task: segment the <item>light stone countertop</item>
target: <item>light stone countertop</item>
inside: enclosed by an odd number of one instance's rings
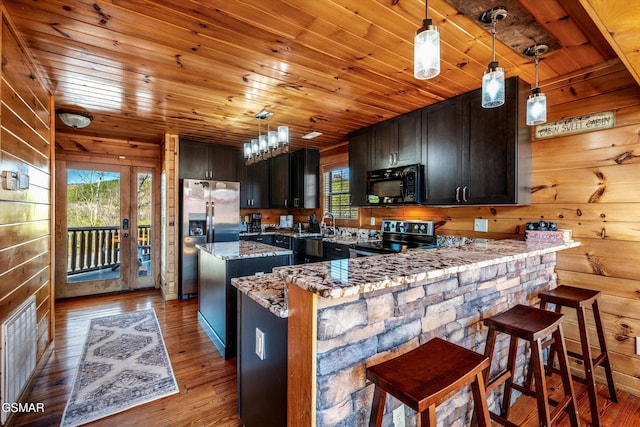
[[[232,260],[284,255],[292,255],[293,251],[289,249],[268,245],[253,241],[242,241],[198,244],[196,247],[218,258],[225,260]]]
[[[571,242],[562,244],[532,243],[515,240],[480,240],[463,246],[425,250],[415,249],[396,254],[371,256],[299,265],[276,267],[271,274],[232,279],[232,285],[251,297],[258,303],[280,317],[288,317],[288,310],[285,292],[286,283],[291,283],[325,298],[338,298],[407,284],[423,280],[436,278],[469,270],[558,251],[579,246],[580,242]]]

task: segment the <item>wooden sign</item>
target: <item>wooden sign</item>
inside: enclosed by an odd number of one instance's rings
[[[615,127],[615,111],[607,111],[573,118],[559,121],[542,124],[535,127],[535,139],[541,139],[562,136],[593,131]]]

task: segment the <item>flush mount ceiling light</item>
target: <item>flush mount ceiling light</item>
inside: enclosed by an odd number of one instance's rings
[[[70,127],[78,129],[87,127],[91,122],[93,120],[93,116],[91,114],[84,112],[65,109],[57,109],[56,112],[61,121],[66,125]]]
[[[542,124],[546,122],[546,115],[547,111],[546,106],[546,96],[538,86],[538,74],[539,56],[547,52],[548,50],[548,46],[543,44],[536,44],[525,49],[524,54],[530,57],[534,57],[535,71],[535,83],[532,92],[529,96],[527,101],[526,118],[526,124],[532,126]]]
[[[414,40],[414,78],[424,80],[432,78],[436,76],[440,73],[440,37],[439,30],[437,26],[432,25],[432,20],[428,18],[428,0],[425,0],[425,17],[421,27],[417,30]]]
[[[492,46],[492,61],[488,64],[488,68],[484,73],[482,83],[482,108],[494,108],[503,105],[505,101],[505,93],[504,70],[495,59],[495,52],[496,24],[506,18],[507,14],[506,8],[502,7],[496,7],[484,12],[479,19],[486,24],[491,24]]]
[[[244,144],[244,154],[247,165],[284,153],[288,152],[289,142],[289,130],[287,126],[280,126],[275,130],[270,130],[270,123],[269,119],[273,112],[263,109],[254,116],[259,120],[259,125],[258,138]],[[261,125],[263,120],[267,120],[267,132],[264,134],[261,133]]]

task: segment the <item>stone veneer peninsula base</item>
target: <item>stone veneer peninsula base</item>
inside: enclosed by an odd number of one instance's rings
[[[483,319],[506,310],[518,303],[532,305],[538,304],[537,292],[556,287],[556,251],[580,245],[574,242],[559,245],[545,244],[531,244],[515,241],[490,241],[457,247],[337,261],[277,269],[287,284],[288,316],[288,425],[297,427],[308,426],[367,426],[374,387],[366,378],[366,367],[387,360],[412,349],[434,337],[439,337],[483,354],[487,331],[482,325]],[[438,418],[445,425],[468,423],[472,408],[471,397],[468,389],[437,408]],[[493,372],[502,370],[506,364],[507,340],[498,341]],[[392,412],[401,402],[389,397],[383,425],[392,426]],[[489,397],[489,406],[495,411],[499,396],[493,392]],[[521,350],[519,358],[520,371],[524,364]],[[415,415],[407,408],[407,418]]]

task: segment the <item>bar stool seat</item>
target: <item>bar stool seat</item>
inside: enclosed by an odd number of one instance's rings
[[[504,333],[510,336],[507,368],[488,383],[487,388],[487,394],[504,383],[504,391],[500,414],[490,412],[491,419],[503,425],[510,426],[517,426],[508,419],[513,388],[525,395],[535,397],[537,402],[539,425],[547,427],[552,425],[565,410],[568,414],[572,427],[578,427],[577,407],[568,364],[561,324],[564,315],[558,313],[523,305],[517,305],[512,308],[500,314],[484,319],[484,325],[489,328],[485,352],[491,364],[498,333]],[[554,339],[552,344],[558,354],[560,373],[562,379],[564,395],[560,402],[550,401],[546,385],[542,352],[542,341],[550,336]],[[535,380],[534,389],[514,383],[518,345],[518,339],[529,341],[531,348],[531,358],[530,369]],[[489,378],[490,368],[485,373],[485,381]],[[552,411],[550,407],[550,403],[554,405]]]
[[[555,312],[560,312],[563,306],[576,310],[582,354],[567,351],[569,356],[579,359],[583,362],[586,379],[573,375],[574,379],[586,385],[589,398],[593,427],[601,426],[597,399],[597,395],[594,371],[595,367],[602,366],[605,371],[610,398],[613,402],[617,402],[617,398],[612,371],[604,337],[604,332],[597,302],[600,292],[593,290],[562,285],[554,289],[537,294],[541,301],[541,308],[546,310],[548,303],[555,304]],[[600,349],[600,354],[594,358],[592,354],[585,317],[588,305],[592,308]],[[549,354],[546,369],[552,372],[558,372],[553,366],[555,354],[552,348]]]
[[[418,413],[417,426],[436,426],[435,408],[450,397],[454,393],[471,384],[474,406],[474,416],[478,421],[478,426],[485,427],[490,426],[483,376],[483,371],[489,367],[489,359],[480,354],[439,338],[434,338],[416,349],[390,360],[367,368],[366,375],[375,385],[369,426],[381,426],[387,393],[392,395]]]

